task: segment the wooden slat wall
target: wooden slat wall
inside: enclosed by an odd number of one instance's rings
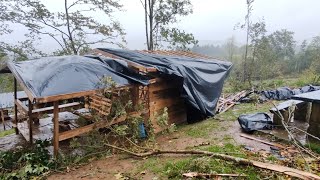
[[[97,94],[89,96],[89,109],[93,110],[104,116],[108,116],[110,114],[111,106],[111,100],[100,95]]]
[[[156,128],[154,130],[156,133],[161,131],[162,130],[160,126],[158,125],[157,120],[157,115],[161,114],[162,113],[164,108],[167,107],[168,109],[169,120],[169,124],[175,123],[176,124],[183,123],[181,122],[186,122],[187,118],[185,106],[184,101],[180,96],[180,89],[182,85],[181,84],[174,81],[168,82],[170,81],[162,81],[150,85],[149,88],[149,112],[150,118],[154,128]]]

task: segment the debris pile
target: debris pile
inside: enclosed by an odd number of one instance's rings
[[[242,91],[235,94],[231,94],[226,96],[224,95],[222,95],[219,99],[216,110],[217,110],[217,113],[221,113],[225,112],[235,105],[238,101],[239,102],[242,98],[247,96],[247,91]]]

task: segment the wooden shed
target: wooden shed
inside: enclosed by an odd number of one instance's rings
[[[85,91],[41,97],[35,96],[21,78],[14,68],[8,66],[15,78],[14,81],[15,123],[16,132],[24,135],[26,139],[32,143],[35,136],[47,131],[52,134],[54,150],[54,155],[57,155],[59,147],[59,142],[71,138],[75,137],[93,130],[113,124],[121,122],[126,120],[126,116],[119,117],[110,121],[104,121],[94,122],[88,125],[80,127],[74,127],[64,132],[60,132],[59,127],[59,113],[64,112],[68,112],[79,115],[75,110],[83,108],[89,108],[99,113],[103,116],[107,116],[112,110],[112,103],[114,99],[109,99],[101,95],[101,91],[97,90],[93,90]],[[139,111],[131,110],[127,114],[134,115],[143,115],[146,120],[150,119],[155,131],[158,132],[162,130],[157,121],[157,114],[161,113],[166,107],[168,110],[169,123],[173,123],[177,124],[186,122],[187,118],[187,114],[185,105],[185,101],[180,95],[183,82],[166,77],[161,76],[157,69],[153,67],[144,66],[127,60],[109,53],[97,49],[92,52],[93,55],[103,56],[115,59],[119,59],[127,62],[129,68],[144,76],[149,78],[149,85],[133,84],[119,87],[112,89],[112,93],[119,94],[118,92],[125,90],[131,93],[130,97],[134,106],[138,104],[144,104],[144,109]],[[189,52],[179,51],[141,51],[145,53],[196,58],[207,59],[212,59],[209,57]],[[45,127],[35,125],[43,114],[49,114],[52,113],[53,121],[52,130],[49,128],[45,129],[39,129]],[[17,98],[17,89],[18,83],[26,93],[27,97]],[[28,121],[20,121],[17,114],[28,116]],[[49,120],[44,121],[49,125]],[[40,124],[42,123],[42,119],[40,119]]]

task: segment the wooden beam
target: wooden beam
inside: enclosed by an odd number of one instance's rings
[[[91,90],[87,91],[84,91],[72,93],[66,94],[57,95],[44,97],[35,98],[36,103],[41,103],[52,102],[62,100],[70,99],[80,97],[92,95],[97,93],[97,90]]]
[[[32,102],[29,100],[28,103],[28,114],[29,124],[28,122],[29,128],[29,136],[30,144],[33,144],[32,124],[33,124],[32,112],[33,106]]]
[[[15,102],[14,107],[14,114],[15,124],[14,122],[15,128],[15,132],[18,136],[19,132],[18,127],[17,128],[18,120],[18,115],[17,106]],[[15,101],[16,99],[17,101],[17,81],[15,77],[14,80],[14,103]]]
[[[66,111],[70,109],[71,108],[78,109],[84,106],[81,103],[77,102],[72,102],[74,103],[69,103],[60,105],[58,106],[59,112],[64,111]],[[34,109],[32,112],[33,117],[35,115],[47,114],[52,113],[54,112],[54,108],[52,105],[51,107],[47,107],[38,109]]]
[[[61,141],[78,136],[85,133],[89,132],[95,129],[98,129],[115,124],[125,121],[127,118],[126,114],[110,122],[105,120],[104,121],[100,121],[89,125],[71,130],[60,133],[59,137],[59,141]],[[133,113],[129,113],[129,117],[140,116],[141,114],[141,112],[131,112]],[[92,118],[84,116],[81,116],[87,119],[92,119]]]
[[[60,102],[56,101],[54,103],[53,101],[54,107],[54,115],[53,119],[54,123],[53,140],[54,152],[54,157],[56,158],[58,154],[59,144],[59,107],[58,109],[59,105],[59,103]]]
[[[28,107],[24,104],[18,99],[15,99],[15,106],[17,106],[17,110],[18,109],[22,112],[20,113],[28,114]]]
[[[6,130],[5,125],[4,112],[4,110],[2,109],[0,109],[0,114],[2,121],[4,130]]]

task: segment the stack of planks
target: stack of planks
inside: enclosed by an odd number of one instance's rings
[[[235,94],[232,94],[227,96],[221,95],[223,96],[219,98],[218,104],[216,110],[217,113],[221,113],[225,112],[235,105],[239,100],[247,95],[247,91],[242,91]]]
[[[176,82],[178,81],[168,81],[164,80],[164,81],[157,82],[149,86],[149,112],[150,118],[154,128],[156,128],[154,130],[156,133],[161,131],[163,129],[158,125],[157,118],[157,117],[163,113],[165,107],[166,108],[168,109],[169,122],[168,123],[170,124],[175,123],[173,124],[178,124],[184,122],[186,122],[187,118],[185,104],[184,99],[180,97],[180,92],[182,85],[183,84]]]

